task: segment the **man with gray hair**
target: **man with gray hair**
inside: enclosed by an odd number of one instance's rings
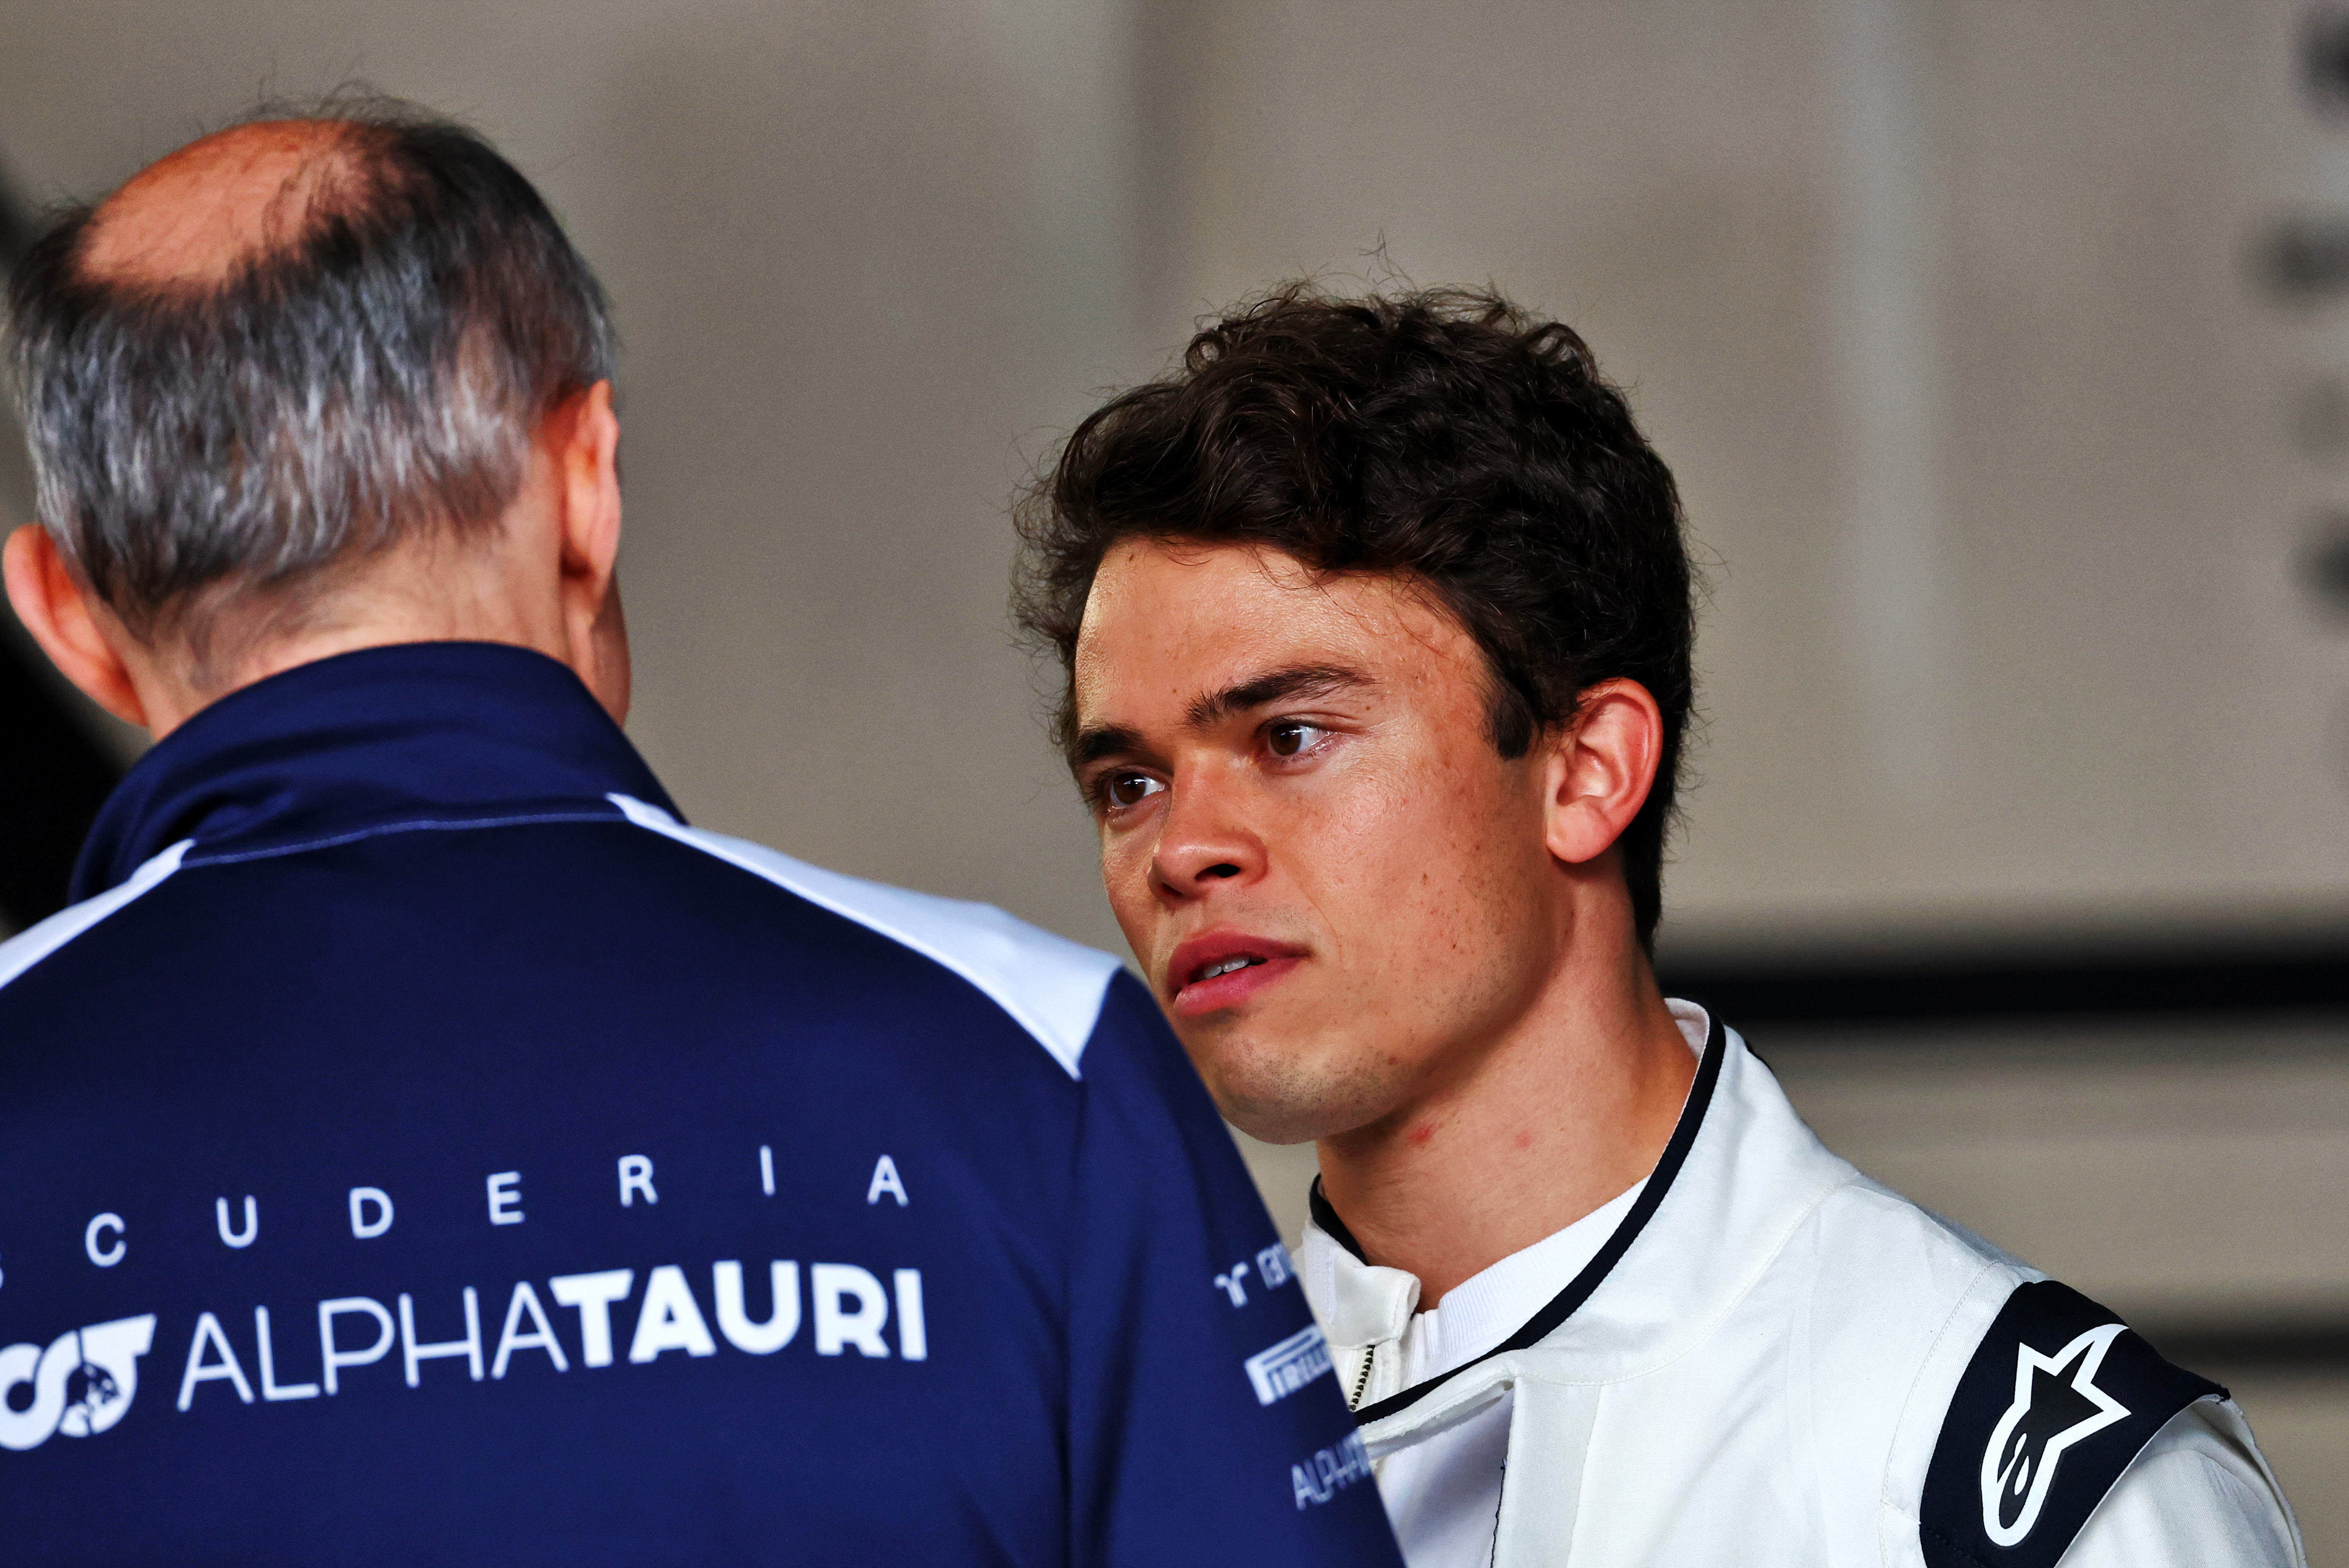
[[[6,587],[22,620],[69,679],[159,741],[106,806],[78,866],[75,906],[0,947],[0,1537],[12,1562],[1319,1563],[1397,1561],[1318,1331],[1221,1124],[1150,1000],[1114,961],[982,909],[871,886],[688,826],[621,733],[630,668],[613,569],[621,530],[610,327],[596,282],[528,182],[469,131],[390,107],[243,124],[183,148],[39,238],[10,285],[6,318],[42,517],[7,540]]]

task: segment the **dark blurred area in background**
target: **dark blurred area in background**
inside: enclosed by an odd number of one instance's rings
[[[89,826],[121,770],[75,711],[75,701],[7,610],[0,609],[0,925],[22,929],[64,907],[74,858]],[[12,423],[0,420],[0,524],[31,516],[29,476],[21,442]],[[0,184],[0,279],[4,277],[30,235],[32,219],[14,192]]]

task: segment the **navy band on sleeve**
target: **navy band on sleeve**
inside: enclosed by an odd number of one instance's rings
[[[2199,1399],[2226,1397],[2224,1388],[2171,1365],[2108,1310],[2061,1283],[2040,1282],[2022,1285],[2010,1297],[1977,1348],[1952,1397],[1929,1469],[1920,1512],[1923,1556],[1930,1568],[2053,1568],[2135,1457],[2174,1415]]]

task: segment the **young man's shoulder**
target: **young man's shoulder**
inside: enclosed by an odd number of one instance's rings
[[[1823,1199],[1808,1222],[1808,1243],[1799,1253],[1809,1274],[1809,1332],[1822,1343],[1834,1343],[1854,1353],[1874,1347],[1896,1355],[1922,1355],[1937,1340],[1963,1330],[1967,1303],[1985,1299],[1994,1302],[2025,1282],[2045,1277],[2023,1259],[1857,1170],[1851,1179]]]
[[[1886,1529],[1920,1544],[1928,1568],[1971,1568],[1982,1563],[2054,1563],[2076,1545],[2093,1557],[2141,1521],[2154,1471],[2164,1465],[2216,1465],[2240,1499],[2216,1496],[2183,1524],[2231,1540],[2255,1525],[2285,1544],[2279,1552],[2242,1555],[2241,1562],[2292,1561],[2290,1512],[2225,1388],[2168,1362],[2115,1312],[1878,1182],[1860,1175],[1832,1192],[1812,1215],[1804,1260],[1801,1376],[1824,1480],[1855,1505],[1871,1500]]]
[[[2268,1500],[2287,1538],[2289,1513],[2223,1389],[2167,1362],[2117,1314],[1980,1236],[1868,1177],[1825,1147],[1803,1123],[1775,1078],[1733,1033],[1723,1040],[1715,1156],[1690,1161],[1713,1226],[1685,1232],[1747,1262],[1683,1366],[1663,1369],[1655,1396],[1671,1402],[1732,1385],[1782,1406],[1792,1452],[1750,1454],[1760,1469],[1779,1472],[1790,1458],[1816,1482],[1831,1534],[1869,1521],[1867,1535],[1921,1544],[1929,1565],[2049,1563],[2141,1503],[2146,1489],[2131,1469],[2161,1460],[2198,1418],[2240,1435],[2232,1477]],[[2234,1532],[2246,1521],[2213,1503],[2210,1528]],[[2086,1528],[2101,1505],[2106,1521]]]

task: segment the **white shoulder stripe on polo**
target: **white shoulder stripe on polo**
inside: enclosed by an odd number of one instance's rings
[[[0,986],[7,985],[28,969],[148,891],[174,873],[195,841],[191,838],[174,845],[143,863],[128,880],[108,891],[65,909],[0,944]]]
[[[841,875],[798,860],[748,841],[687,827],[658,807],[617,793],[607,796],[632,822],[735,865],[938,962],[978,988],[1030,1033],[1072,1077],[1079,1077],[1081,1055],[1098,1021],[1109,983],[1121,966],[1119,960],[1021,922],[992,906],[929,896]]]

